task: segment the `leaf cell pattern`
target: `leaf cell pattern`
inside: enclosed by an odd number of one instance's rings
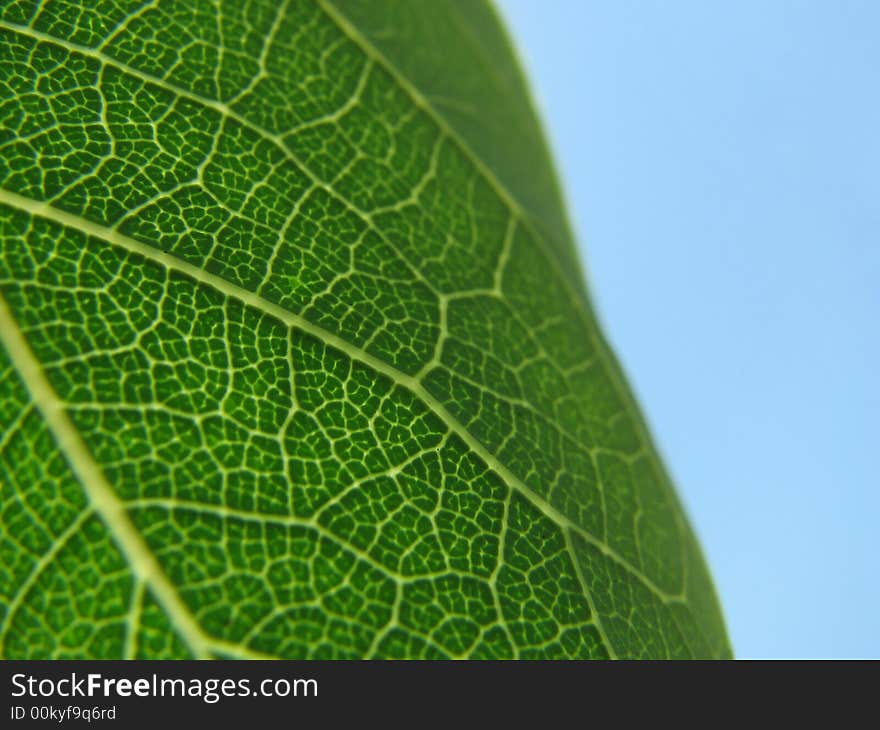
[[[492,11],[452,1],[431,5],[447,30],[482,22],[483,47],[469,33],[448,31],[455,62],[481,68],[477,54],[494,49],[501,79],[478,73],[472,86],[430,80],[443,74],[442,55],[427,53],[403,64],[406,49],[437,48],[407,3],[386,3],[381,17],[357,3],[247,1],[56,2],[4,2],[0,14],[0,649],[5,657],[572,658],[728,656],[724,629],[701,554],[588,305],[555,188],[529,183],[504,151],[535,135],[541,157],[532,179],[554,180],[518,71]],[[506,139],[489,108],[475,121],[461,109],[501,88],[517,116]]]

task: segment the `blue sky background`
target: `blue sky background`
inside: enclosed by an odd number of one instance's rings
[[[609,337],[623,363],[700,536],[720,594],[734,648],[739,657],[880,657],[880,126],[880,2],[848,0],[796,1],[498,0],[524,62],[555,153],[595,301]]]

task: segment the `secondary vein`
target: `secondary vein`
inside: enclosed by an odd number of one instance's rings
[[[606,543],[593,535],[559,511],[512,472],[453,416],[444,405],[425,388],[420,381],[335,334],[284,308],[226,280],[164,251],[126,236],[118,232],[41,202],[0,189],[0,202],[36,216],[45,218],[131,252],[191,278],[282,322],[287,326],[309,333],[353,359],[362,362],[411,392],[443,421],[476,454],[513,489],[517,491],[561,528],[574,531],[637,579],[665,603],[683,602],[683,597],[665,592],[639,569],[617,553]]]

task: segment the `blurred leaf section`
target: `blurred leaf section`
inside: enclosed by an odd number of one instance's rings
[[[331,4],[337,15],[363,35],[399,74],[420,104],[430,107],[438,119],[469,148],[477,165],[483,166],[512,204],[529,217],[533,226],[543,230],[543,236],[573,288],[580,291],[584,283],[548,149],[511,44],[492,3],[466,0],[439,0],[432,2],[337,0]]]
[[[728,656],[724,627],[702,558],[619,372],[590,314],[550,162],[518,69],[492,9],[480,3],[166,2],[150,3],[11,2],[0,9],[0,294],[0,653],[6,657],[378,657],[563,658]]]

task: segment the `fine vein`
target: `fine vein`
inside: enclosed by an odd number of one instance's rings
[[[135,577],[149,585],[174,627],[195,657],[208,658],[210,650],[210,640],[206,637],[130,519],[123,504],[107,481],[100,467],[96,463],[79,433],[65,412],[63,405],[47,380],[39,362],[28,345],[4,298],[0,294],[0,342],[6,351],[58,446],[81,485],[95,513],[99,515],[112,534],[118,547],[129,564]]]
[[[665,602],[683,601],[683,596],[666,593],[641,571],[600,540],[560,512],[525,484],[503,464],[480,442],[415,378],[397,369],[339,336],[286,309],[226,280],[172,255],[100,225],[37,201],[0,189],[0,202],[69,227],[158,263],[166,268],[183,274],[282,322],[289,327],[297,328],[312,335],[356,360],[360,361],[386,376],[399,385],[409,390],[440,418],[474,452],[513,489],[517,490],[542,512],[562,528],[575,531],[604,554],[619,564]]]

